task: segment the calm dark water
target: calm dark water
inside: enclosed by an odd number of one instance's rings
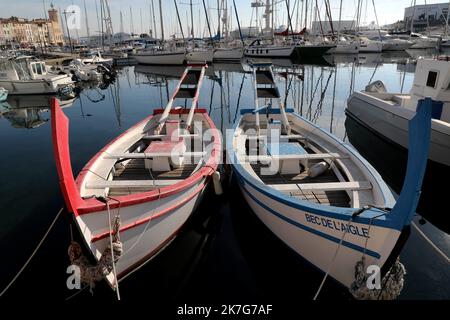
[[[322,279],[320,274],[299,258],[270,233],[254,215],[241,196],[232,180],[225,195],[217,197],[211,190],[181,235],[155,259],[121,283],[122,300],[129,301],[135,300],[209,303],[272,301],[282,299],[311,300]],[[0,288],[4,287],[26,260],[58,211],[63,205],[53,158],[47,97],[12,97],[8,102],[12,108],[3,108],[0,117],[0,195],[0,250],[2,257],[0,276]],[[395,55],[370,55],[338,58],[318,65],[298,65],[286,60],[274,61],[280,91],[287,96],[287,103],[304,116],[348,142],[345,109],[347,99],[353,90],[361,90],[372,80],[382,79],[390,91],[408,91],[412,84],[414,68],[407,54]],[[117,82],[101,88],[87,86],[77,99],[67,102],[64,111],[70,119],[70,138],[73,169],[77,173],[97,151],[116,136],[167,102],[168,98],[184,68],[178,67],[156,67],[139,66],[120,69]],[[67,248],[70,242],[69,216],[64,215],[28,268],[5,296],[6,300],[27,299],[39,299],[62,301],[74,294],[66,288]],[[240,108],[251,108],[253,104],[253,92],[249,68],[240,64],[220,64],[209,67],[200,100],[200,105],[208,110],[217,126],[223,130],[230,128],[237,116]],[[401,260],[407,268],[406,284],[399,299],[450,299],[450,267],[414,229],[401,255]],[[446,226],[428,223],[420,227],[445,253],[450,254],[450,236],[442,231]],[[87,289],[71,300],[75,302],[97,300],[115,301],[115,294],[101,282],[94,290],[93,297]],[[345,300],[351,297],[343,290],[329,280],[319,298],[325,300]],[[437,215],[449,212],[426,212],[426,206],[423,214]]]

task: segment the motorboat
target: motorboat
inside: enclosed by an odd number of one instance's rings
[[[408,123],[416,114],[418,100],[431,96],[434,100],[443,102],[443,106],[434,106],[432,125],[429,157],[431,161],[450,167],[450,62],[436,59],[418,59],[413,86],[409,94],[389,93],[382,81],[377,81],[371,84],[363,91],[353,93],[348,102],[347,114],[372,130],[395,144],[408,149]]]
[[[21,57],[5,60],[0,63],[0,86],[9,91],[9,95],[24,94],[55,94],[62,93],[69,95],[73,93],[73,81],[69,75],[56,75],[48,72],[48,68],[45,63],[30,56],[23,56]]]

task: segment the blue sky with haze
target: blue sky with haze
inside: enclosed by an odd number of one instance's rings
[[[131,22],[130,5],[132,9],[134,32],[148,32],[150,25],[150,11],[149,6],[152,0],[109,0],[114,32],[118,32],[120,28],[120,14],[122,10],[123,20],[123,28],[125,32],[129,32],[131,28]],[[14,1],[0,0],[0,17],[18,16],[29,18],[39,18],[44,16],[43,1],[48,9],[52,1],[56,9],[64,9],[73,3],[81,7],[82,15],[82,29],[78,32],[80,36],[86,34],[83,0],[18,0]],[[380,24],[392,23],[403,18],[404,14],[404,8],[411,5],[412,0],[374,0]],[[166,35],[174,33],[177,29],[176,15],[173,0],[163,0],[163,17]],[[207,35],[202,0],[193,0],[194,10],[195,31],[196,35]],[[239,13],[242,26],[248,26],[252,17],[251,0],[235,0]],[[95,3],[100,0],[85,0],[87,8],[91,33],[98,32]],[[343,0],[342,20],[352,20],[355,15],[357,0]],[[190,19],[188,0],[177,0],[185,33],[187,32]],[[364,0],[362,22],[369,23],[375,20],[372,0]],[[278,25],[287,25],[287,16],[284,1],[280,1],[277,12]],[[214,29],[217,27],[217,0],[205,0],[211,8],[211,23]],[[339,0],[330,0],[333,18],[337,20],[339,15]],[[323,0],[318,0],[322,16],[325,12]],[[236,20],[233,11],[232,24],[232,30],[237,27]],[[427,3],[439,3],[448,2],[448,0],[435,0]],[[154,0],[156,14],[158,12],[158,0]],[[159,30],[159,14],[157,14],[157,25]],[[228,0],[228,7],[232,6],[232,0]],[[291,7],[297,0],[290,0]],[[315,0],[308,0],[309,4],[315,3]],[[426,2],[417,0],[417,4],[422,4]],[[256,25],[254,20],[251,25]],[[293,22],[297,21],[294,16]],[[142,25],[141,22],[141,12],[142,14]]]

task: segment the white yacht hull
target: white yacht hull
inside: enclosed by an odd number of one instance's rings
[[[359,43],[356,42],[352,43],[340,43],[334,48],[327,52],[330,54],[358,54],[359,50],[360,52],[360,47]]]
[[[383,45],[382,43],[377,41],[372,41],[374,42],[362,42],[360,45],[359,53],[381,53],[383,50]]]
[[[387,41],[389,42],[383,42],[383,51],[404,51],[410,48],[413,44],[413,43],[405,41],[397,42],[395,41],[391,42]]]
[[[348,101],[348,113],[371,129],[393,142],[407,149],[408,147],[408,121],[416,114],[413,111],[390,103],[377,98],[363,92],[355,92]],[[450,124],[445,122],[432,119],[432,123],[430,147],[429,159],[445,165],[450,166]]]
[[[426,40],[418,40],[409,48],[412,49],[433,49],[437,48],[437,41],[436,41],[428,39]]]
[[[67,76],[62,76],[52,80],[35,79],[37,80],[0,80],[0,87],[4,88],[8,91],[9,95],[40,94],[53,94],[58,93],[59,89],[66,86],[73,84],[73,81]]]
[[[273,57],[291,57],[293,54],[296,47],[294,46],[263,46],[259,47],[249,47],[244,50],[244,55],[248,57],[268,57],[266,58]]]
[[[155,53],[151,53],[142,52],[133,56],[139,64],[160,65],[183,65],[186,59],[186,55],[185,52],[169,52]]]
[[[237,61],[241,60],[244,54],[244,49],[242,48],[219,48],[214,51],[213,61]]]
[[[200,50],[196,51],[193,51],[186,54],[186,60],[189,62],[200,62],[204,63],[206,62],[208,63],[213,61],[214,52],[211,50]]]

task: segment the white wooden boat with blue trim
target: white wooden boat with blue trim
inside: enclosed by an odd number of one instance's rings
[[[111,242],[120,240],[123,248],[119,256],[113,256],[116,261],[114,271],[108,267],[101,270],[102,274],[111,286],[115,288],[118,280],[123,278],[159,253],[178,233],[198,205],[221,159],[221,142],[220,135],[206,110],[198,108],[198,100],[202,81],[205,73],[206,65],[190,65],[186,69],[166,108],[155,110],[153,114],[129,129],[98,152],[81,171],[77,178],[73,177],[68,140],[68,120],[54,98],[52,108],[52,131],[55,157],[61,188],[68,211],[73,213],[75,223],[90,254],[100,265],[108,248],[115,247]],[[191,108],[173,107],[175,99],[192,100]],[[119,218],[120,226],[115,224]]]
[[[351,147],[329,133],[290,110],[286,110],[280,100],[280,95],[274,83],[274,76],[270,66],[262,64],[252,66],[255,91],[255,110],[241,110],[241,116],[235,124],[233,134],[227,137],[227,156],[232,165],[241,190],[246,200],[259,219],[279,238],[302,257],[349,289],[355,281],[355,266],[364,258],[365,266],[377,265],[385,274],[396,260],[409,232],[409,225],[416,208],[426,164],[431,113],[431,100],[420,104],[420,110],[415,118],[411,121],[410,140],[415,142],[411,145],[407,179],[397,203],[389,188],[371,165]],[[279,103],[279,109],[272,108],[274,101]],[[261,100],[265,101],[264,106],[258,106]]]

